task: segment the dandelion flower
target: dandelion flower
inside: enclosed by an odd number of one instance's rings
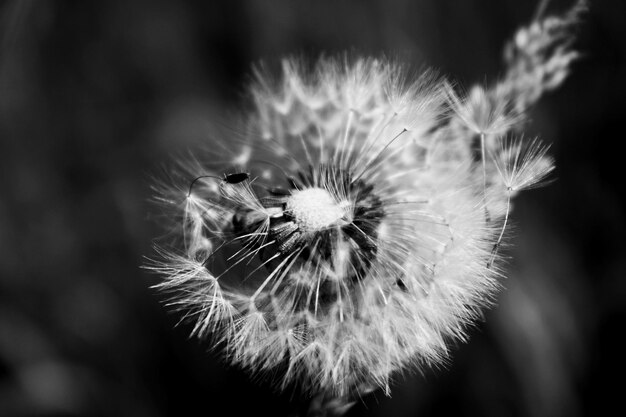
[[[520,108],[539,92],[555,86],[558,76],[534,81],[517,63],[504,80],[490,87],[476,87],[467,99],[458,97],[448,82],[429,72],[413,80],[398,63],[375,59],[344,59],[321,59],[308,71],[303,63],[288,59],[282,62],[282,76],[273,79],[260,70],[250,93],[255,106],[247,119],[248,133],[244,138],[211,142],[209,152],[180,164],[181,172],[159,188],[159,199],[173,210],[174,243],[159,248],[159,258],[148,266],[165,277],[156,287],[170,295],[170,304],[194,324],[193,334],[222,345],[229,360],[255,374],[270,375],[277,387],[299,386],[306,392],[338,397],[362,393],[380,386],[388,394],[390,378],[398,371],[440,363],[447,357],[449,341],[466,339],[466,329],[491,302],[499,286],[498,251],[508,220],[513,195],[538,183],[552,170],[552,163],[539,143],[505,140],[521,119]],[[476,156],[473,136],[490,135]],[[534,25],[528,32],[548,43],[551,31],[535,33]],[[527,89],[520,80],[531,83],[532,97],[517,100]],[[565,71],[570,60],[563,58],[559,71]]]

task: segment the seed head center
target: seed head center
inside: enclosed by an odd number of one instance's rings
[[[306,232],[318,231],[338,223],[346,214],[344,209],[340,204],[327,190],[317,187],[314,187],[301,190],[294,191],[288,200],[286,206],[286,211],[290,213],[293,218],[300,229]]]

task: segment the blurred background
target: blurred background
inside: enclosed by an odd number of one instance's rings
[[[0,1],[0,416],[210,416],[289,415],[299,404],[289,393],[278,394],[236,369],[227,368],[205,343],[188,338],[189,326],[175,327],[178,317],[167,313],[150,287],[157,279],[139,268],[161,231],[149,205],[151,177],[178,152],[206,139],[218,122],[246,107],[245,91],[254,62],[274,63],[286,53],[314,57],[348,50],[356,54],[393,56],[416,69],[433,67],[466,87],[502,75],[501,49],[507,39],[533,16],[536,1],[500,0],[443,0],[310,1],[292,0],[170,1],[158,0],[52,1]],[[529,136],[537,135],[550,144],[557,162],[556,181],[549,186],[520,195],[512,219],[517,225],[507,281],[498,303],[471,332],[471,342],[453,347],[452,361],[442,369],[397,377],[389,399],[380,393],[367,397],[350,411],[349,416],[576,416],[609,414],[624,391],[624,345],[618,342],[626,317],[626,273],[623,171],[624,102],[626,95],[626,2],[594,0],[579,30],[576,48],[585,54],[561,89],[545,96],[530,114]],[[563,11],[569,2],[554,0],[547,11]]]

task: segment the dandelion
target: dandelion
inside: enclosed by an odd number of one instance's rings
[[[459,97],[449,82],[428,72],[414,80],[398,63],[376,59],[321,58],[309,71],[304,63],[288,59],[282,61],[282,76],[274,80],[261,70],[250,94],[256,107],[247,120],[250,132],[243,138],[211,143],[209,152],[180,164],[180,172],[158,188],[160,200],[173,210],[174,243],[158,247],[159,258],[148,267],[165,277],[156,287],[170,295],[170,305],[194,324],[193,333],[223,346],[229,360],[255,374],[271,375],[279,390],[296,385],[305,392],[331,398],[351,398],[380,387],[389,395],[390,380],[398,371],[440,363],[447,358],[449,341],[466,339],[466,329],[492,301],[499,286],[498,251],[508,223],[512,197],[544,180],[554,166],[540,142],[508,139],[519,130],[525,110],[541,93],[561,83],[575,54],[566,50],[570,39],[561,35],[577,12],[561,18],[549,17],[519,31],[507,55],[508,73],[491,87],[475,86],[467,97]],[[480,155],[473,153],[475,135],[480,137]]]

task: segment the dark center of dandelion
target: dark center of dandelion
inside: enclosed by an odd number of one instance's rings
[[[274,267],[276,263],[288,257],[296,258],[292,264],[296,266],[308,263],[318,270],[325,268],[333,278],[347,279],[352,282],[362,279],[368,271],[377,254],[377,230],[384,215],[381,200],[373,191],[373,186],[360,179],[355,180],[348,171],[330,166],[322,165],[316,168],[310,166],[308,172],[299,172],[297,177],[288,178],[290,190],[270,190],[272,196],[261,201],[266,208],[280,206],[283,214],[271,219],[269,234],[276,243],[272,249],[264,251],[264,259],[273,256],[272,251],[277,251],[281,254],[269,267]]]

